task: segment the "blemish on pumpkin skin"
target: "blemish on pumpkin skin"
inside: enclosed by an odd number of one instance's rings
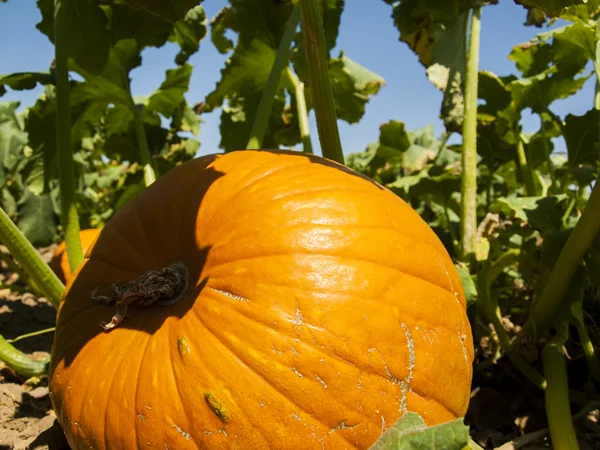
[[[328,434],[332,435],[331,434],[339,430],[346,429],[350,429],[355,428],[359,425],[350,425],[352,426],[346,425],[346,424],[343,420],[340,424],[335,427],[330,429],[328,433]]]
[[[229,421],[229,413],[227,409],[219,402],[213,397],[211,393],[205,393],[204,395],[206,403],[211,411],[225,424]]]
[[[323,387],[325,389],[327,389],[327,384],[317,375],[315,375],[315,377]]]
[[[292,413],[291,416],[298,421],[300,421],[301,423],[302,419],[302,418],[296,414],[294,413]]]
[[[233,300],[238,301],[245,302],[249,302],[250,300],[249,299],[239,295],[223,290],[215,288],[213,288],[213,290]]]
[[[303,378],[303,375],[294,367],[289,368],[295,373],[298,377]]]
[[[383,415],[381,417],[381,432],[383,433],[385,431],[386,427],[386,421]]]
[[[188,433],[184,431],[178,426],[174,424],[173,426],[177,431],[180,435],[181,435],[187,440],[191,440],[191,435]]]
[[[138,417],[143,421],[145,421],[145,415],[141,414],[138,414]]]
[[[177,341],[177,347],[179,355],[182,360],[185,360],[190,352],[190,348],[187,339],[184,337],[179,337]]]

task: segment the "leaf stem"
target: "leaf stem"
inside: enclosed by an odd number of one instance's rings
[[[154,170],[146,136],[140,110],[131,98],[134,117],[134,121],[136,134],[140,153],[140,160],[143,166],[144,172],[144,179],[146,187],[150,186],[154,182],[156,181],[156,175]]]
[[[71,117],[69,93],[68,56],[67,50],[69,36],[67,16],[64,12],[64,0],[55,0],[54,31],[56,82],[56,108],[57,114],[56,131],[61,212],[61,219],[65,232],[65,240],[67,244],[67,252],[70,269],[74,271],[81,262],[83,258],[80,236],[79,220],[75,198],[74,167],[71,140]]]
[[[35,283],[39,288],[47,299],[56,307],[59,305],[62,294],[64,290],[64,286],[57,276],[43,260],[36,250],[7,215],[1,207],[0,210],[0,241],[7,247],[9,251],[19,262],[27,274]]]
[[[517,152],[519,167],[524,180],[526,191],[527,196],[535,196],[535,187],[533,175],[531,168],[527,160],[524,144],[521,134],[517,132]]]
[[[246,149],[261,149],[271,113],[274,100],[284,67],[288,64],[291,45],[293,39],[300,19],[300,9],[298,4],[296,4],[289,18],[277,51],[266,86],[264,90],[259,104],[254,122],[250,133],[250,137]]]
[[[558,339],[559,334],[556,338],[549,342],[542,351],[542,361],[547,381],[547,387],[545,393],[545,400],[546,410],[552,444],[552,448],[559,450],[574,450],[579,449],[571,415],[568,388],[566,361],[564,356],[562,339]]]
[[[475,253],[477,238],[477,220],[476,215],[477,195],[477,109],[478,87],[478,74],[481,26],[481,6],[473,8],[470,27],[469,45],[467,59],[465,97],[465,115],[463,123],[463,142],[462,165],[463,171],[461,183],[461,230],[462,258],[466,259]]]
[[[302,16],[302,28],[306,50],[306,56],[309,73],[309,78],[322,153],[325,158],[344,164],[344,157],[340,139],[334,102],[329,76],[327,54],[322,20],[321,19],[318,0],[299,0]]]
[[[21,340],[47,333],[54,332],[55,331],[55,327],[52,327],[48,328],[29,333],[21,335],[13,339],[9,339],[6,341],[12,344]]]
[[[577,268],[587,249],[600,229],[600,189],[600,179],[597,179],[582,214],[562,250],[541,295],[534,304],[533,314],[528,320],[525,326],[528,331],[532,330],[534,320],[537,331],[541,334],[550,324],[557,311],[562,307],[566,292]]]
[[[294,87],[297,106],[297,113],[302,143],[304,152],[312,154],[313,152],[310,135],[310,131],[307,108],[306,103],[304,89],[304,84],[293,71],[289,65],[287,68],[287,73]]]
[[[49,360],[36,360],[26,355],[11,345],[5,338],[0,335],[0,360],[4,362],[11,369],[20,376],[28,378],[46,373]]]

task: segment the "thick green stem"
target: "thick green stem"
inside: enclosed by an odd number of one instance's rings
[[[297,113],[303,149],[304,153],[313,153],[311,140],[309,122],[304,90],[304,84],[288,65],[287,70],[288,76],[294,86],[297,106]]]
[[[517,147],[518,163],[525,183],[526,191],[527,196],[535,196],[535,187],[533,175],[531,168],[527,160],[524,143],[522,137],[518,133]]]
[[[299,0],[302,16],[302,27],[306,51],[307,64],[309,71],[309,78],[322,153],[324,157],[344,164],[344,158],[340,139],[334,102],[329,76],[327,54],[323,25],[320,13],[318,0]]]
[[[20,376],[28,378],[41,375],[47,372],[48,360],[35,360],[24,354],[18,350],[9,343],[0,335],[0,360],[4,362],[11,369]]]
[[[542,360],[547,382],[547,387],[545,391],[545,404],[552,444],[552,448],[556,450],[577,450],[579,447],[575,432],[571,415],[568,391],[568,385],[566,363],[560,340],[553,340],[546,345],[542,351]]]
[[[262,95],[251,131],[249,140],[247,145],[247,149],[261,149],[267,128],[278,86],[280,82],[282,72],[288,63],[291,44],[300,19],[300,9],[297,3],[289,18],[283,35],[279,45],[267,83]]]
[[[600,189],[600,178],[595,183],[585,208],[566,244],[561,252],[542,293],[535,303],[533,313],[533,319],[531,317],[526,324],[527,331],[532,331],[533,325],[532,320],[534,320],[538,334],[542,333],[550,324],[553,318],[565,301],[565,295],[575,272],[586,251],[600,229]]]
[[[463,123],[463,141],[461,199],[461,225],[462,255],[463,259],[468,259],[475,253],[477,241],[477,220],[476,216],[477,174],[476,160],[477,154],[477,109],[478,87],[478,74],[480,43],[481,21],[481,7],[475,7],[471,19],[469,45],[467,59],[465,95],[465,115]]]
[[[145,131],[140,111],[133,101],[132,98],[132,105],[134,116],[135,129],[140,153],[140,160],[143,166],[144,172],[144,179],[146,187],[156,181],[156,175],[152,163],[151,155],[149,149]]]
[[[75,199],[75,191],[73,153],[71,143],[71,120],[69,92],[68,60],[67,47],[70,39],[68,29],[69,25],[64,12],[63,0],[55,0],[54,31],[56,83],[56,108],[57,114],[56,131],[61,212],[61,219],[65,232],[68,259],[71,270],[74,271],[83,259],[80,237],[79,219]]]
[[[40,289],[46,298],[56,307],[59,305],[62,294],[64,290],[64,286],[57,276],[43,260],[32,245],[25,237],[4,211],[0,207],[0,241],[7,247],[9,251],[19,262],[27,274],[36,284]]]

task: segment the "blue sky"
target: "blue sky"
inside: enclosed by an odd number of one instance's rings
[[[367,144],[377,140],[380,125],[392,119],[404,121],[409,130],[433,124],[438,135],[444,131],[438,116],[442,94],[431,85],[415,55],[399,40],[390,15],[392,8],[381,0],[347,0],[343,16],[335,56],[342,49],[354,60],[382,76],[388,84],[368,103],[365,115],[359,124],[349,125],[340,121],[340,133],[345,154],[364,150]],[[0,6],[0,74],[25,71],[46,71],[53,56],[53,48],[48,39],[34,28],[40,19],[35,0],[10,0]],[[525,19],[525,10],[510,0],[502,0],[500,4],[484,8],[482,22],[480,69],[504,75],[516,72],[514,64],[507,59],[512,46],[532,39],[540,30],[522,25]],[[190,104],[198,103],[215,87],[226,58],[215,50],[209,39],[204,39],[199,52],[189,59],[194,68],[187,99]],[[132,72],[132,89],[134,95],[150,95],[164,79],[164,71],[174,66],[173,59],[178,47],[170,44],[160,49],[147,49],[143,55],[143,65]],[[593,106],[593,84],[589,81],[577,96],[553,103],[553,110],[562,116],[568,113],[581,115]],[[203,116],[199,138],[201,142],[200,154],[219,152],[219,111]],[[20,100],[24,106],[32,105],[41,90],[37,89],[32,91],[8,92],[1,100]],[[210,19],[228,2],[224,0],[205,0],[204,7]],[[524,131],[535,131],[539,125],[538,119],[526,116],[523,120]],[[312,136],[315,152],[319,153],[318,137],[313,113],[311,115]],[[563,142],[558,141],[556,149],[564,148]]]

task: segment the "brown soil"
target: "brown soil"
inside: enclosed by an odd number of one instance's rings
[[[25,380],[18,378],[9,368],[3,367],[0,370],[0,450],[21,450],[30,449],[40,450],[44,449],[55,450],[70,449],[51,409],[46,378]],[[46,299],[37,297],[29,292],[18,293],[9,289],[0,289],[0,334],[8,340],[24,334],[51,327],[55,324],[56,311]],[[18,341],[15,346],[20,350],[34,357],[47,357],[52,349],[53,332]],[[0,274],[0,283],[13,285],[24,289],[24,284],[19,281],[17,275],[10,273],[3,262]],[[55,247],[40,250],[45,260],[49,260]]]

